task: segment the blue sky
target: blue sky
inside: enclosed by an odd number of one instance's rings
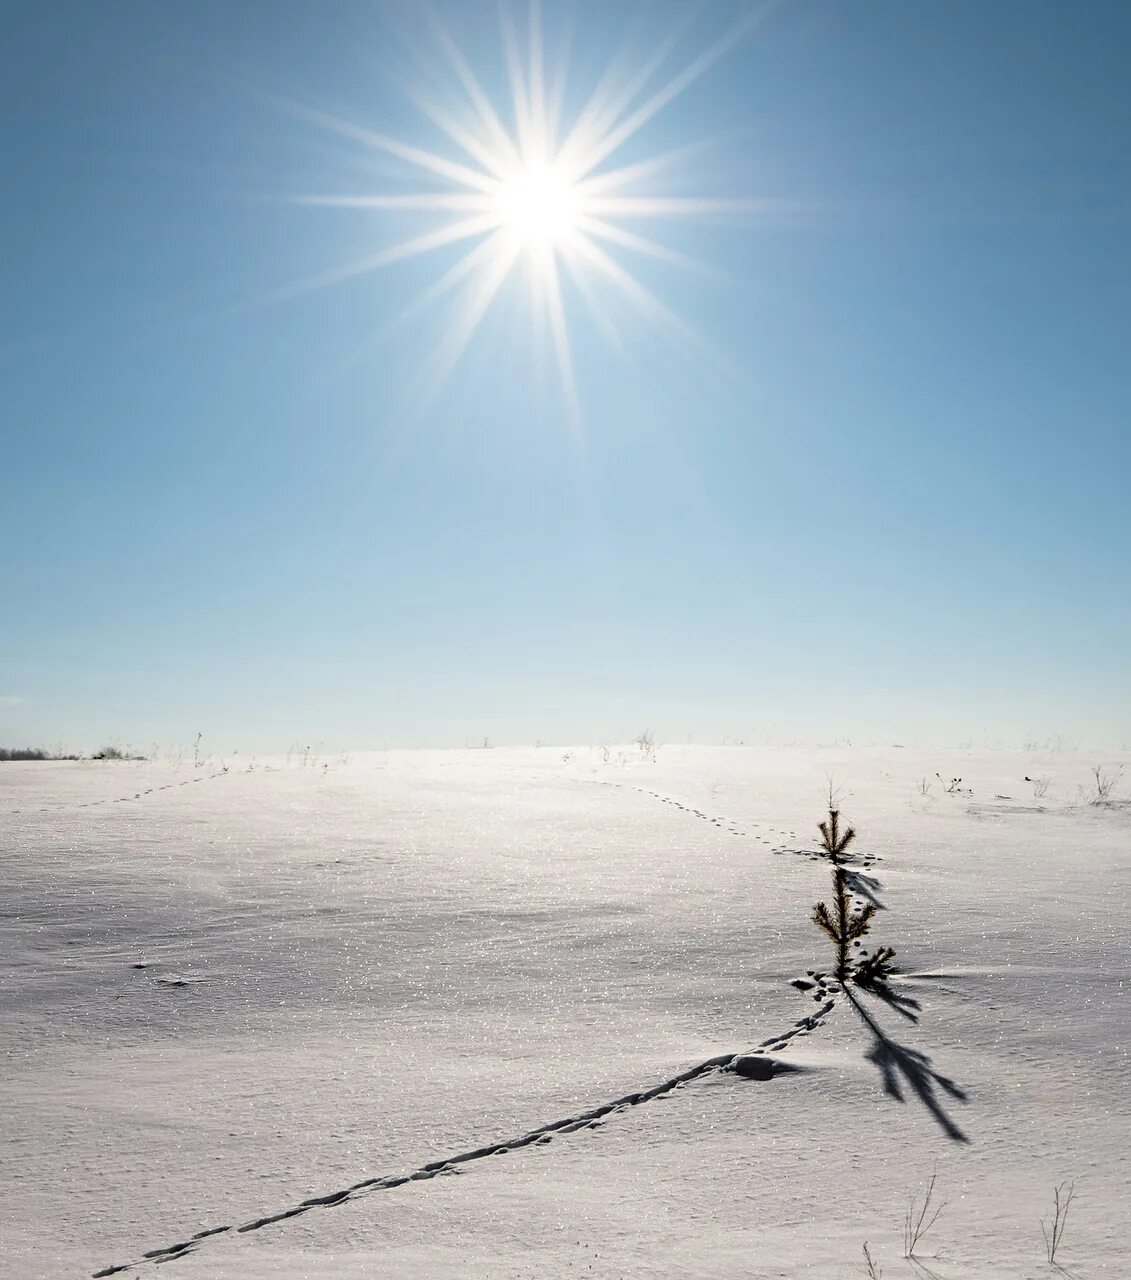
[[[664,178],[673,194],[780,200],[764,215],[724,213],[640,228],[707,267],[697,272],[624,250],[615,257],[699,335],[708,357],[680,347],[606,288],[593,316],[567,281],[565,299],[581,413],[576,423],[534,341],[523,290],[507,285],[448,380],[413,399],[447,318],[437,309],[394,323],[460,254],[454,246],[311,292],[289,287],[436,224],[421,215],[297,205],[296,194],[417,190],[407,165],[323,128],[285,104],[299,104],[452,156],[456,150],[410,103],[404,81],[455,101],[424,20],[391,3],[106,3],[11,3],[0,20],[0,149],[5,158],[0,326],[0,496],[7,532],[0,558],[0,744],[207,743],[216,750],[510,742],[624,740],[649,725],[661,739],[1020,743],[1031,736],[1113,747],[1129,740],[1129,384],[1124,353],[1131,300],[1131,10],[1122,3],[781,3],[610,159],[610,166],[707,140]],[[547,7],[546,58],[557,60],[572,29],[565,110],[578,109],[617,49],[648,53],[688,7],[581,3]],[[436,10],[502,111],[507,104],[497,9],[489,4]],[[705,4],[667,64],[674,74],[754,8]]]

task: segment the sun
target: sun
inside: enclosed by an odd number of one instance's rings
[[[607,334],[611,329],[602,289],[612,294],[686,353],[712,358],[696,334],[638,279],[624,258],[647,258],[674,266],[700,265],[641,231],[646,222],[752,213],[781,205],[773,201],[662,194],[657,184],[681,165],[689,148],[618,162],[618,152],[733,47],[760,18],[758,8],[686,64],[672,69],[669,61],[692,25],[685,19],[634,66],[622,56],[607,71],[568,125],[561,119],[566,63],[546,69],[540,3],[531,0],[524,50],[505,2],[500,13],[510,101],[499,110],[452,36],[434,19],[434,30],[455,102],[414,94],[415,106],[451,146],[437,151],[310,108],[289,104],[294,113],[366,148],[402,162],[423,184],[415,190],[295,196],[300,204],[418,215],[419,231],[358,261],[335,268],[286,292],[326,286],[424,254],[463,245],[463,255],[446,268],[407,311],[445,303],[451,306],[430,364],[419,380],[421,399],[435,392],[459,361],[470,340],[508,281],[520,272],[528,279],[534,342],[549,336],[571,422],[580,423],[567,311],[575,298]]]
[[[495,196],[495,209],[502,229],[518,248],[528,251],[541,252],[568,244],[585,212],[582,191],[570,178],[562,166],[547,161],[535,161],[524,165],[499,183]]]

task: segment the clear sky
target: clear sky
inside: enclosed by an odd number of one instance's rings
[[[467,216],[444,210],[332,206],[295,197],[453,192],[458,184],[361,135],[363,130],[478,167],[412,97],[479,125],[421,5],[302,1],[9,0],[0,17],[0,153],[3,157],[0,282],[0,745],[205,743],[215,750],[510,742],[623,740],[650,726],[659,738],[1011,743],[1057,735],[1086,746],[1130,740],[1131,235],[1131,5],[1024,2],[703,4],[555,3],[543,15],[547,84],[563,63],[562,121],[574,119],[611,64],[614,91],[676,29],[678,38],[622,118],[748,19],[737,39],[594,169],[597,174],[686,148],[638,184],[644,199],[675,198],[664,218],[614,205],[606,267],[566,262],[566,244],[553,243],[577,407],[561,377],[546,284],[522,254],[446,378],[435,359],[456,325],[448,299],[412,306],[478,243],[472,238],[331,282],[321,277]],[[512,133],[516,127],[495,4],[440,4],[435,13]],[[623,269],[668,311],[617,283]]]

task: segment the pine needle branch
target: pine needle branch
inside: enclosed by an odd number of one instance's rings
[[[816,906],[812,918],[813,922],[820,928],[835,942],[839,939],[839,932],[825,903],[820,901]]]
[[[867,903],[850,917],[848,923],[847,936],[850,941],[861,937],[869,931],[870,922],[876,911],[875,903]]]

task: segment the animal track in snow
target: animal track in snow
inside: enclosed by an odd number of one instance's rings
[[[710,815],[701,810],[674,798],[642,786],[594,778],[594,784],[623,789],[627,788],[656,799],[733,835],[754,840],[769,847],[770,852],[775,854],[792,853],[807,856],[807,851],[791,848],[787,842],[797,839],[797,833],[765,823],[751,820],[746,825],[757,830],[748,831],[739,827],[737,821],[720,816]],[[771,835],[779,838],[777,843],[770,839]]]
[[[659,1084],[540,1127],[523,1135],[429,1162],[411,1172],[364,1179],[342,1189],[319,1196],[312,1196],[286,1209],[242,1223],[207,1228],[177,1243],[146,1251],[135,1261],[112,1265],[92,1273],[92,1280],[115,1275],[150,1263],[159,1264],[185,1256],[209,1238],[228,1233],[239,1234],[248,1233],[319,1208],[331,1208],[370,1193],[463,1172],[461,1166],[489,1157],[508,1154],[531,1145],[544,1145],[561,1135],[602,1127],[604,1119],[665,1095],[685,1084],[715,1072],[730,1071],[745,1078],[762,1081],[798,1068],[766,1058],[766,1066],[754,1060],[768,1050],[781,1050],[796,1036],[809,1034],[835,1007],[835,999],[830,996],[821,1008],[794,1023],[787,1032],[764,1040],[751,1054],[731,1053],[714,1056]]]
[[[41,813],[54,812],[71,808],[81,809],[109,804],[123,803],[136,801],[156,792],[170,790],[177,786],[182,786],[223,777],[229,772],[226,768],[210,774],[201,774],[196,777],[168,783],[149,788],[141,792],[115,797],[106,797],[101,799],[78,802],[72,806],[68,805],[59,805],[52,807],[40,807],[37,811]],[[33,810],[14,809],[5,812],[10,815],[16,815]]]

